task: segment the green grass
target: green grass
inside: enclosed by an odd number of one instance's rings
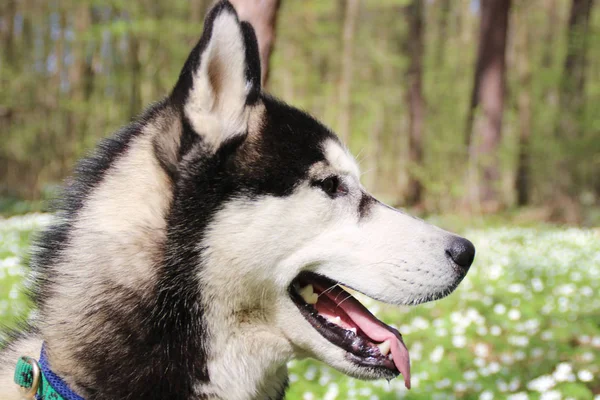
[[[345,377],[322,364],[311,360],[290,362],[291,385],[286,399],[459,399],[600,399],[600,262],[600,231],[545,226],[507,227],[494,223],[492,228],[483,226],[463,233],[475,243],[478,253],[472,270],[455,293],[440,301],[412,308],[400,309],[360,298],[383,320],[398,327],[403,335],[412,357],[413,389],[406,391],[401,380],[364,382]],[[0,220],[0,323],[11,327],[17,317],[26,314],[29,308],[22,293],[26,271],[24,266],[31,233],[47,222],[47,215],[28,215]]]

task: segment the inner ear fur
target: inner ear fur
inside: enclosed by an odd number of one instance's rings
[[[171,94],[171,101],[182,110],[188,110],[186,117],[192,120],[192,125],[200,130],[199,134],[203,135],[202,128],[193,122],[199,112],[221,120],[218,125],[226,125],[230,122],[222,120],[237,118],[245,106],[254,104],[258,100],[261,91],[260,78],[260,59],[256,37],[252,26],[246,22],[240,22],[233,6],[227,1],[222,1],[215,6],[206,17],[203,35],[190,54],[181,72],[177,83]],[[223,137],[217,142],[221,142],[227,137]]]

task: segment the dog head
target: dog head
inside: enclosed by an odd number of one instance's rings
[[[408,355],[399,332],[380,322],[343,289],[342,285],[384,302],[399,305],[412,305],[441,298],[452,292],[465,276],[474,258],[474,247],[469,241],[383,204],[370,195],[360,183],[359,169],[354,159],[333,132],[307,114],[261,92],[259,54],[253,28],[245,22],[240,22],[232,6],[222,1],[207,16],[203,37],[188,58],[169,100],[181,117],[182,134],[173,140],[158,140],[155,144],[156,154],[174,181],[173,203],[168,220],[168,246],[173,267],[169,274],[186,273],[198,282],[204,305],[211,315],[224,314],[218,307],[229,307],[228,318],[239,310],[255,310],[258,319],[274,325],[276,333],[290,343],[297,354],[313,356],[345,373],[364,379],[396,376],[400,372],[409,379]]]

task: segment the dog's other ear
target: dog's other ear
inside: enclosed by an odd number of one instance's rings
[[[171,95],[171,101],[181,108],[185,120],[197,134],[201,136],[204,142],[214,149],[230,137],[247,132],[248,106],[253,104],[258,100],[260,93],[260,59],[256,37],[253,28],[246,22],[240,22],[233,6],[227,1],[220,1],[207,15],[202,37],[189,56],[182,70],[178,81]]]

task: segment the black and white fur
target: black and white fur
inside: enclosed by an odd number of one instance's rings
[[[170,96],[149,108],[139,119],[100,144],[93,156],[82,161],[68,184],[54,225],[43,234],[32,262],[38,311],[32,325],[14,337],[0,356],[0,399],[7,400],[20,398],[11,377],[16,359],[23,354],[37,358],[44,340],[52,369],[83,397],[91,399],[281,399],[287,386],[286,362],[295,357],[315,357],[349,375],[365,379],[379,378],[378,372],[349,363],[342,350],[324,339],[301,315],[288,296],[288,285],[302,271],[308,269],[346,284],[378,300],[396,304],[416,304],[450,294],[463,277],[445,251],[457,237],[378,202],[362,188],[356,163],[333,133],[310,116],[260,91],[260,64],[255,35],[249,23],[240,22],[231,4],[222,1],[208,14],[202,38],[191,53]],[[332,175],[345,190],[329,194],[321,184]]]

